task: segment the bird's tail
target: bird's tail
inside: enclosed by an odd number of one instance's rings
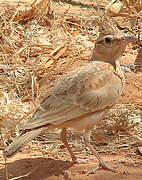
[[[43,127],[41,128],[32,130],[23,134],[15,139],[6,149],[5,152],[6,157],[11,157],[17,153],[20,149],[30,141],[36,137],[43,131],[45,130],[45,127]]]

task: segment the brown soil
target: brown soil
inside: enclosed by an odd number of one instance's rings
[[[136,73],[132,72],[129,72],[125,73],[126,78],[126,82],[124,90],[124,93],[121,98],[120,102],[123,103],[129,102],[134,103],[141,103],[142,105],[142,57],[142,52],[140,49],[137,53],[137,51],[132,51],[129,47],[126,51],[126,52],[122,58],[122,65],[130,64],[135,65],[133,64],[137,65],[136,69]]]
[[[87,176],[86,175],[87,172],[92,169],[96,166],[98,162],[97,162],[96,158],[91,155],[87,156],[86,153],[82,153],[81,158],[89,158],[89,161],[86,163],[76,164],[72,165],[69,160],[71,159],[67,153],[64,158],[61,152],[58,154],[51,154],[39,156],[35,152],[33,156],[34,149],[31,149],[31,151],[27,152],[22,151],[12,158],[8,159],[8,173],[10,178],[19,176],[19,180],[20,179],[27,180],[124,180],[122,179],[129,180],[142,180],[142,156],[138,155],[135,150],[132,155],[128,157],[130,150],[125,151],[118,154],[101,153],[101,155],[105,161],[113,167],[117,166],[115,174],[106,170],[98,170],[95,174],[91,174]],[[122,103],[136,103],[142,106],[142,51],[139,50],[139,54],[137,56],[137,50],[131,50],[129,47],[122,59],[122,64],[124,65],[129,64],[133,64],[138,62],[141,66],[136,72],[125,72],[126,78],[126,83],[124,93],[121,98],[119,102]],[[5,180],[5,169],[4,160],[2,155],[0,155],[0,180]],[[26,176],[20,178],[20,177],[24,175]]]
[[[64,158],[58,155],[58,159],[56,156],[56,159],[44,157],[45,156],[39,157],[34,157],[29,154],[31,153],[19,153],[14,157],[9,160],[8,161],[8,165],[9,177],[19,177],[19,179],[26,180],[83,180],[123,180],[121,179],[130,180],[140,180],[142,176],[142,170],[141,172],[142,165],[141,160],[142,162],[142,157],[137,155],[130,157],[132,158],[127,158],[127,153],[122,153],[118,155],[102,155],[103,159],[111,166],[117,169],[115,173],[105,170],[98,170],[95,174],[91,174],[87,176],[86,174],[96,166],[98,162],[97,161],[93,156],[89,156],[89,161],[85,163],[77,164],[72,165],[68,160],[68,156]],[[0,169],[1,167],[0,179],[3,180],[5,179],[5,170],[3,162],[1,162]],[[81,158],[88,158],[88,157],[84,155],[85,156]],[[26,175],[23,177],[21,176]]]

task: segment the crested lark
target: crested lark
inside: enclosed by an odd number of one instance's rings
[[[89,147],[98,160],[99,164],[94,171],[100,168],[102,168],[114,171],[114,169],[108,166],[99,155],[93,147],[90,142],[91,129],[101,121],[108,111],[117,101],[122,94],[122,90],[124,83],[124,76],[120,66],[119,60],[125,50],[127,44],[137,39],[136,38],[129,36],[120,35],[119,33],[109,33],[105,34],[101,34],[96,41],[91,60],[83,66],[63,76],[52,90],[50,94],[41,104],[41,105],[33,115],[31,119],[24,125],[23,130],[27,130],[22,135],[15,139],[9,147],[7,147],[6,152],[7,157],[9,157],[16,153],[20,149],[31,140],[37,136],[43,131],[47,129],[52,129],[61,128],[61,139],[68,150],[70,154],[73,161],[75,162],[76,158],[67,142],[67,128],[72,128],[82,133],[84,139],[85,145]]]

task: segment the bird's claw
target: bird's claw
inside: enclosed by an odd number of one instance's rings
[[[97,167],[93,169],[86,174],[88,176],[90,174],[92,174],[96,173],[97,170],[103,169],[111,171],[111,172],[115,172],[116,170],[105,163],[100,163]]]

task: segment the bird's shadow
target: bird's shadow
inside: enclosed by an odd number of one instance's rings
[[[49,158],[26,158],[25,159],[17,160],[11,163],[8,163],[8,171],[9,179],[15,177],[20,177],[17,179],[24,180],[43,180],[49,177],[53,176],[57,176],[62,175],[64,179],[70,180],[68,179],[70,179],[65,171],[73,165],[74,164],[68,161],[56,160]],[[5,169],[5,168],[1,169],[0,170],[0,180],[6,180]]]

